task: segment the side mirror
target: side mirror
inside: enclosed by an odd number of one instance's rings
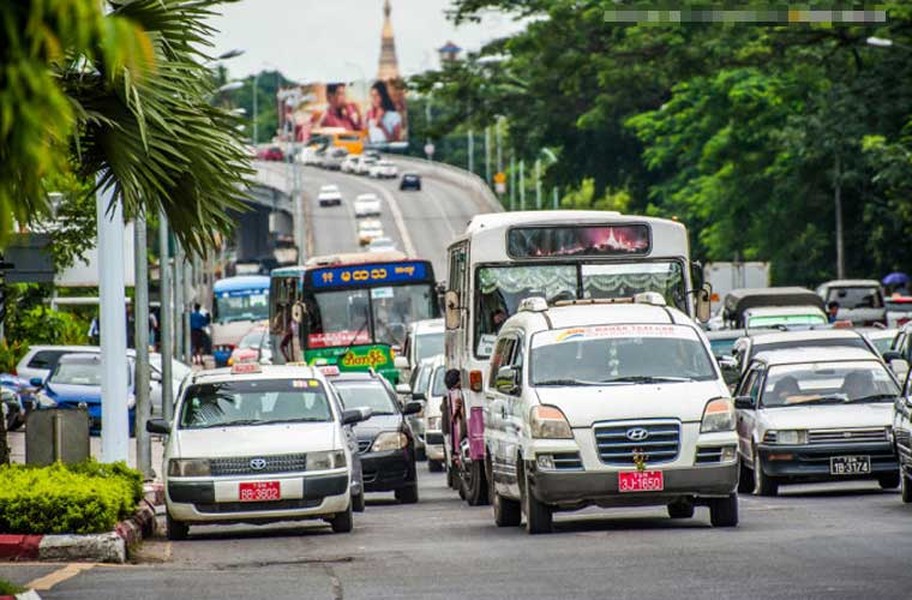
[[[883,360],[889,364],[895,360],[902,359],[903,357],[901,353],[897,351],[893,350],[887,350],[882,355]]]
[[[397,383],[395,390],[398,394],[407,395],[411,394],[411,387],[406,383]]]
[[[423,410],[424,406],[421,402],[413,401],[407,403],[403,409],[402,414],[405,416],[407,416],[419,413]]]
[[[507,394],[515,394],[519,388],[519,384],[520,372],[514,368],[509,366],[505,366],[498,369],[495,381],[495,387],[499,392]]]
[[[708,283],[704,283],[701,288],[696,291],[695,298],[695,309],[696,317],[699,322],[705,323],[709,321],[711,317],[711,308],[712,286]]]
[[[394,366],[396,369],[403,370],[408,369],[410,365],[408,360],[405,356],[397,355],[394,359]]]
[[[44,383],[43,379],[39,377],[34,377],[30,379],[30,385],[34,387],[43,387]]]
[[[146,432],[166,435],[170,434],[171,426],[166,420],[158,418],[148,419],[146,423]]]
[[[908,361],[902,358],[896,358],[889,361],[890,370],[891,369],[900,381],[905,379],[910,369],[910,365]]]
[[[412,400],[419,401],[427,401],[427,397],[425,393],[421,392],[415,392],[411,394]]]
[[[454,290],[449,290],[444,294],[445,318],[445,327],[449,330],[457,329],[459,327],[461,318],[460,305],[460,300],[458,292]]]
[[[356,408],[344,410],[342,414],[342,425],[349,425],[354,424],[368,420],[372,415],[372,409],[367,407]]]
[[[752,410],[755,409],[755,405],[754,400],[751,396],[737,396],[734,400],[735,408],[738,409]]]
[[[724,371],[738,371],[739,367],[737,359],[733,356],[728,355],[724,355],[717,358],[720,368]]]
[[[150,380],[156,382],[161,382],[162,380],[162,375],[158,371],[152,370],[150,368]]]

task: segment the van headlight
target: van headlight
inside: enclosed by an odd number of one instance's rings
[[[168,465],[168,475],[176,477],[192,477],[211,476],[210,464],[208,459],[170,459]]]
[[[306,470],[310,471],[327,470],[346,466],[347,462],[344,450],[334,450],[332,451],[311,452],[306,454]]]
[[[707,433],[731,431],[735,429],[735,411],[733,401],[729,398],[718,398],[708,402],[704,410],[701,427],[701,433]]]
[[[571,428],[565,416],[557,407],[545,405],[533,407],[530,412],[530,426],[532,437],[542,439],[572,439],[573,437]]]
[[[394,450],[398,450],[404,448],[408,445],[408,438],[404,433],[395,431],[380,433],[375,439],[371,448],[373,452],[378,452]]]
[[[786,445],[801,445],[807,443],[807,430],[768,430],[764,436],[764,442],[773,444]]]

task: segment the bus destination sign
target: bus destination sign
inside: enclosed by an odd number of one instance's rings
[[[345,287],[357,287],[403,283],[425,281],[427,277],[427,264],[422,262],[397,262],[389,263],[341,266],[316,269],[311,272],[311,283],[314,288]]]

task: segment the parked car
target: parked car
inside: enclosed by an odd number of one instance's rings
[[[341,172],[346,173],[353,173],[357,164],[359,156],[348,154],[342,161],[340,168]]]
[[[255,363],[241,363],[231,368],[197,372],[183,389],[172,424],[156,418],[147,423],[148,432],[167,435],[163,463],[169,465],[164,474],[167,535],[172,540],[186,539],[192,525],[233,522],[259,522],[325,519],[336,533],[350,532],[353,528],[352,477],[352,456],[344,427],[370,418],[369,408],[340,410],[321,372],[310,366],[262,366]]]
[[[21,358],[16,367],[16,375],[27,381],[37,378],[44,380],[56,366],[61,356],[72,353],[85,352],[97,352],[101,350],[96,346],[64,345],[32,345]]]
[[[882,488],[889,489],[900,485],[898,464],[892,438],[893,405],[899,395],[899,386],[880,358],[866,349],[805,347],[800,349],[765,352],[755,356],[738,388],[736,398],[739,444],[742,469],[739,487],[742,492],[752,491],[759,495],[776,495],[781,484],[862,479],[876,479]]]
[[[368,216],[380,216],[382,212],[380,199],[375,193],[366,193],[357,195],[353,203],[353,206],[356,218]]]
[[[400,181],[400,190],[413,190],[420,191],[422,183],[420,175],[413,173],[404,173]]]
[[[395,243],[391,238],[385,237],[376,237],[369,242],[367,248],[368,252],[372,252],[376,253],[394,251],[398,249]]]
[[[24,424],[26,417],[26,409],[22,402],[18,393],[12,388],[5,385],[0,385],[0,410],[4,410],[0,414],[0,418],[5,417],[5,427],[6,431],[13,431],[19,428]]]
[[[391,178],[396,178],[398,175],[398,170],[395,164],[389,161],[385,161],[381,160],[372,165],[369,169],[369,176],[380,179]]]
[[[342,204],[343,198],[339,188],[335,185],[323,185],[318,194],[318,202],[320,207],[329,206],[338,206]]]
[[[682,311],[666,306],[661,294],[644,293],[631,304],[608,304],[587,300],[549,307],[544,298],[533,297],[520,301],[518,312],[503,323],[495,342],[486,384],[487,400],[484,439],[491,461],[494,520],[499,527],[520,525],[524,514],[528,533],[549,533],[555,511],[617,506],[666,505],[670,518],[691,518],[696,506],[709,506],[711,525],[727,528],[738,524],[738,463],[734,405],[700,328]]]
[[[839,306],[836,316],[837,320],[847,320],[856,325],[871,326],[878,324],[886,325],[886,311],[882,289],[878,280],[833,280],[820,285],[816,291],[826,303],[837,302]]]
[[[414,435],[405,418],[422,410],[422,404],[411,401],[401,408],[394,391],[383,377],[373,372],[354,372],[338,373],[337,367],[334,374],[328,374],[328,379],[340,397],[344,407],[367,407],[371,409],[371,417],[355,426],[362,469],[365,492],[376,492],[393,491],[397,500],[405,505],[418,502],[418,487],[415,463],[416,459]]]
[[[377,219],[366,219],[358,222],[358,226],[357,224],[359,244],[365,246],[375,239],[383,236],[383,230],[381,221]]]
[[[227,361],[227,366],[242,362],[259,362],[263,364],[271,364],[272,357],[268,334],[268,324],[264,323],[258,323],[252,327],[241,339],[238,344],[232,351]]]

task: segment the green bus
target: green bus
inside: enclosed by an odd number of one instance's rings
[[[311,258],[304,266],[286,267],[273,270],[270,277],[270,334],[273,362],[277,364],[297,363],[335,365],[342,371],[365,371],[372,369],[382,374],[394,385],[398,382],[398,372],[394,366],[394,352],[403,346],[410,322],[438,317],[440,313],[436,282],[430,261],[410,259],[400,252],[347,254]]]

